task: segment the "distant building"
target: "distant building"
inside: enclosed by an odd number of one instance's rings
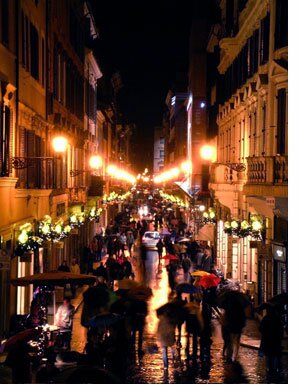
[[[163,170],[164,166],[164,162],[165,144],[165,139],[163,129],[163,127],[155,127],[154,130],[154,149],[153,170],[153,174],[156,174]]]

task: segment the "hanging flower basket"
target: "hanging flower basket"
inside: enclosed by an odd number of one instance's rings
[[[240,238],[244,238],[250,236],[256,240],[262,240],[262,234],[264,230],[264,226],[262,217],[258,215],[253,215],[250,217],[250,221],[244,220],[241,222],[238,220],[226,221],[224,224],[224,232],[231,236],[236,236]]]

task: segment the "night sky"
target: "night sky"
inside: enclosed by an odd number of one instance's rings
[[[151,169],[153,154],[153,127],[161,125],[163,111],[165,107],[165,98],[175,79],[177,72],[188,72],[189,35],[190,31],[193,0],[189,0],[113,1],[106,1],[90,0],[100,37],[97,44],[96,51],[103,74],[110,74],[114,71],[119,70],[123,83],[123,109],[128,120],[137,124],[137,132],[133,137],[133,151],[132,160],[138,165],[133,168],[139,171],[147,166]]]

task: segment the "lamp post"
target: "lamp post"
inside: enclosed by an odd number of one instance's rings
[[[92,155],[89,160],[89,164],[90,168],[89,170],[80,170],[78,169],[70,170],[70,176],[73,177],[77,176],[85,172],[97,172],[103,165],[103,161],[101,156],[97,155]]]
[[[29,167],[31,167],[35,165],[37,161],[49,163],[54,161],[58,159],[57,157],[37,156],[39,157],[33,156],[34,157],[29,156],[31,157],[12,157],[11,160],[12,167],[16,169],[25,169]],[[67,150],[68,140],[63,136],[57,136],[52,139],[52,143],[53,149],[56,153],[63,153]]]
[[[238,172],[242,172],[246,170],[246,165],[243,163],[234,163],[226,162],[228,163],[217,162],[216,159],[216,148],[210,145],[204,145],[200,150],[200,155],[202,159],[209,162],[215,166],[219,166],[222,165],[227,167],[234,171]]]

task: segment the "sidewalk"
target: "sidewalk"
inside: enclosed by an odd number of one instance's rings
[[[259,331],[259,324],[260,320],[258,319],[247,319],[245,328],[244,329],[243,334],[241,337],[241,346],[250,348],[258,350],[260,346],[261,339],[261,335]],[[282,342],[283,349],[282,353],[284,354],[288,354],[288,337],[286,334]]]

